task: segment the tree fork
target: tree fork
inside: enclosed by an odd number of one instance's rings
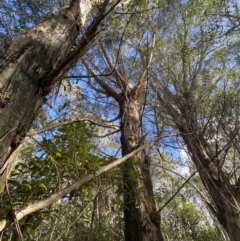
[[[144,152],[141,151],[137,153],[123,165],[123,185],[124,207],[124,217],[125,225],[124,232],[126,241],[162,241],[163,239],[160,226],[160,215],[156,210],[150,173],[148,160],[144,156]],[[135,88],[127,87],[127,82],[114,67],[103,45],[100,44],[104,56],[117,81],[122,92],[121,95],[95,73],[85,60],[81,60],[87,70],[106,93],[118,102],[120,110],[119,116],[121,121],[120,126],[121,135],[122,155],[123,156],[127,155],[138,148],[142,143],[144,141],[141,128],[142,96],[144,95],[146,87],[146,81],[145,76],[152,57],[152,50],[148,62],[144,64],[143,69]],[[152,45],[154,45],[155,39],[153,36]]]

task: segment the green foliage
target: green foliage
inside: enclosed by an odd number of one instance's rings
[[[33,146],[29,145],[24,149],[9,182],[9,187],[10,193],[15,193],[11,198],[14,208],[19,209],[27,204],[48,196],[65,187],[87,174],[93,172],[103,166],[112,161],[112,157],[100,157],[94,154],[94,146],[91,140],[95,132],[94,125],[83,123],[78,123],[61,127],[51,135],[43,137],[40,143],[41,149],[35,149],[35,155],[32,154]],[[28,218],[20,222],[20,226],[27,226],[24,235],[24,240],[37,240],[41,232],[41,237],[48,236],[51,231],[44,223],[50,224],[56,222],[55,226],[54,237],[60,235],[60,230],[64,229],[64,225],[69,222],[68,231],[64,236],[75,239],[78,237],[88,237],[90,232],[88,224],[91,220],[92,216],[92,206],[91,201],[97,191],[96,185],[100,185],[100,180],[96,179],[95,183],[82,187],[68,195],[57,203],[35,214],[30,224],[26,223]],[[0,218],[4,218],[9,210],[9,206],[7,194],[3,193],[2,198],[0,214]],[[106,175],[102,182],[106,182],[114,185],[112,181],[109,182],[109,178],[112,179],[112,175]],[[97,225],[96,229],[102,229],[102,225]],[[74,225],[69,225],[76,219],[77,221]],[[11,233],[7,232],[3,235],[6,237]],[[64,216],[64,220],[58,220]],[[117,172],[113,173],[116,177]]]
[[[192,115],[198,127],[189,133],[204,133],[214,151],[223,150],[219,164],[227,163],[224,172],[227,180],[234,184],[239,175],[238,141],[232,141],[232,146],[225,148],[225,144],[232,138],[232,134],[239,132],[239,68],[238,57],[239,47],[235,35],[230,39],[234,44],[228,45],[229,39],[225,42],[226,35],[221,33],[226,26],[219,16],[224,5],[222,1],[213,0],[167,1],[132,0],[127,7],[117,9],[113,17],[109,16],[108,25],[102,24],[106,30],[101,39],[115,67],[129,83],[136,84],[142,72],[143,60],[138,52],[140,48],[144,59],[148,54],[148,48],[154,31],[156,35],[156,45],[154,49],[153,63],[150,67],[147,76],[150,87],[153,74],[160,81],[156,89],[167,103],[171,103],[176,111],[180,113],[179,106],[194,106],[187,116],[183,126],[189,125],[189,119]],[[124,185],[122,179],[122,172],[129,176],[132,189],[137,189],[140,176],[126,165],[97,178],[92,182],[74,191],[53,205],[20,221],[20,225],[24,235],[24,240],[46,240],[51,236],[53,241],[59,238],[67,240],[104,240],[123,240],[123,207],[122,198]],[[9,181],[9,188],[13,205],[16,210],[30,203],[44,198],[73,183],[80,178],[111,162],[113,158],[99,155],[104,148],[98,151],[93,141],[97,129],[85,122],[62,127],[38,138],[39,146],[33,144],[26,146]],[[206,210],[197,209],[199,199],[195,192],[186,187],[181,193],[181,199],[177,198],[168,205],[162,213],[162,227],[166,240],[186,240],[190,241],[223,240]],[[68,1],[33,0],[29,1],[17,0],[8,1],[4,0],[0,12],[4,17],[0,29],[0,42],[7,36],[15,37],[58,10],[60,5],[67,5]],[[62,113],[75,108],[79,111],[79,104],[86,111],[98,117],[103,116],[110,120],[118,112],[113,101],[103,101],[104,92],[93,95],[96,83],[89,77],[84,85],[84,101],[74,98],[73,95],[79,96],[80,92],[74,92],[71,88],[67,91],[69,99],[62,101],[58,111]],[[173,119],[162,101],[152,103],[157,99],[155,90],[146,92],[146,107],[142,124],[142,129],[151,136],[155,136],[156,125],[161,125],[163,133],[173,133],[176,123],[180,125],[183,118]],[[97,74],[107,74],[101,78],[119,93],[117,87],[121,87],[109,68],[99,53],[99,48],[96,44],[88,53],[91,65],[96,67]],[[159,181],[159,177],[154,176],[154,182],[161,186],[157,200],[160,207],[174,192],[174,188],[179,186],[179,181],[164,174],[164,178]],[[10,211],[8,194],[1,195],[0,218],[4,218]],[[166,142],[166,150],[175,145],[176,154],[182,147],[182,139],[174,136],[174,140],[169,138]],[[84,73],[78,65],[73,71],[73,75]],[[4,234],[4,238],[9,238],[13,229],[9,228]],[[199,177],[194,177],[192,181],[200,185]],[[93,14],[97,14],[98,6],[94,5]],[[189,90],[191,95],[191,99],[184,98]],[[114,144],[119,148],[119,140],[114,139]],[[56,20],[61,22],[61,17],[55,15]],[[169,95],[163,92],[167,89],[171,91]],[[168,190],[168,182],[172,184],[172,188]],[[90,83],[90,89],[86,88],[86,83]],[[42,126],[35,123],[34,128]],[[160,120],[161,124],[152,124]],[[75,86],[79,87],[77,78]],[[136,162],[131,158],[128,162]]]
[[[221,241],[223,240],[219,234],[217,229],[213,225],[212,227],[207,219],[211,217],[203,217],[206,215],[200,210],[195,205],[184,201],[176,200],[169,205],[167,211],[163,213],[162,224],[163,233],[168,237],[168,240],[180,241],[184,240],[193,241],[207,241],[212,240],[217,241]]]

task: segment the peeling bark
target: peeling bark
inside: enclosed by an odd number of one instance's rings
[[[83,20],[86,19],[86,15],[89,11],[88,7],[81,13],[79,6],[79,0],[72,0],[69,7],[64,12],[50,18],[23,34],[13,41],[0,57],[0,168],[4,166],[8,159],[20,143],[22,142],[47,94],[52,90],[54,84],[61,79],[68,69],[72,67],[77,61],[81,57],[85,54],[91,41],[96,37],[98,27],[101,22],[109,12],[105,12],[110,1],[104,1],[95,20],[89,27],[76,49],[72,50],[74,44],[79,33],[79,25],[84,24]],[[7,174],[5,170],[0,176],[0,190],[3,187]]]

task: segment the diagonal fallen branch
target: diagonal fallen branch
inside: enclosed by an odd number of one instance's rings
[[[30,214],[31,214],[47,207],[56,202],[67,194],[93,179],[97,176],[102,174],[119,165],[124,162],[138,152],[142,150],[153,142],[164,137],[157,137],[148,142],[141,146],[127,155],[121,158],[120,158],[112,163],[105,166],[101,168],[96,172],[92,174],[87,175],[68,187],[65,188],[61,190],[57,193],[43,200],[35,202],[20,210],[15,212],[15,216],[17,221],[18,221]],[[13,221],[11,217],[6,218],[0,221],[0,232],[4,230],[7,227],[12,224]]]

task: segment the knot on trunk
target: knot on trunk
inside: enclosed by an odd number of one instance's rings
[[[9,104],[10,100],[9,95],[8,97],[7,90],[3,87],[1,88],[0,89],[0,108],[3,108]]]
[[[26,135],[26,132],[24,128],[19,128],[16,132],[14,136],[13,137],[11,144],[11,147],[14,148],[21,144],[24,139]]]
[[[153,228],[152,224],[153,222],[151,218],[151,214],[149,215],[146,213],[144,213],[142,217],[142,222],[141,227],[143,232],[151,232]]]
[[[146,232],[150,232],[152,229],[151,224],[148,219],[147,217],[145,220],[143,220],[141,227],[142,227],[142,231]]]
[[[160,213],[159,213],[156,211],[152,211],[150,214],[150,218],[152,222],[153,223],[157,226],[159,226],[161,221]]]

